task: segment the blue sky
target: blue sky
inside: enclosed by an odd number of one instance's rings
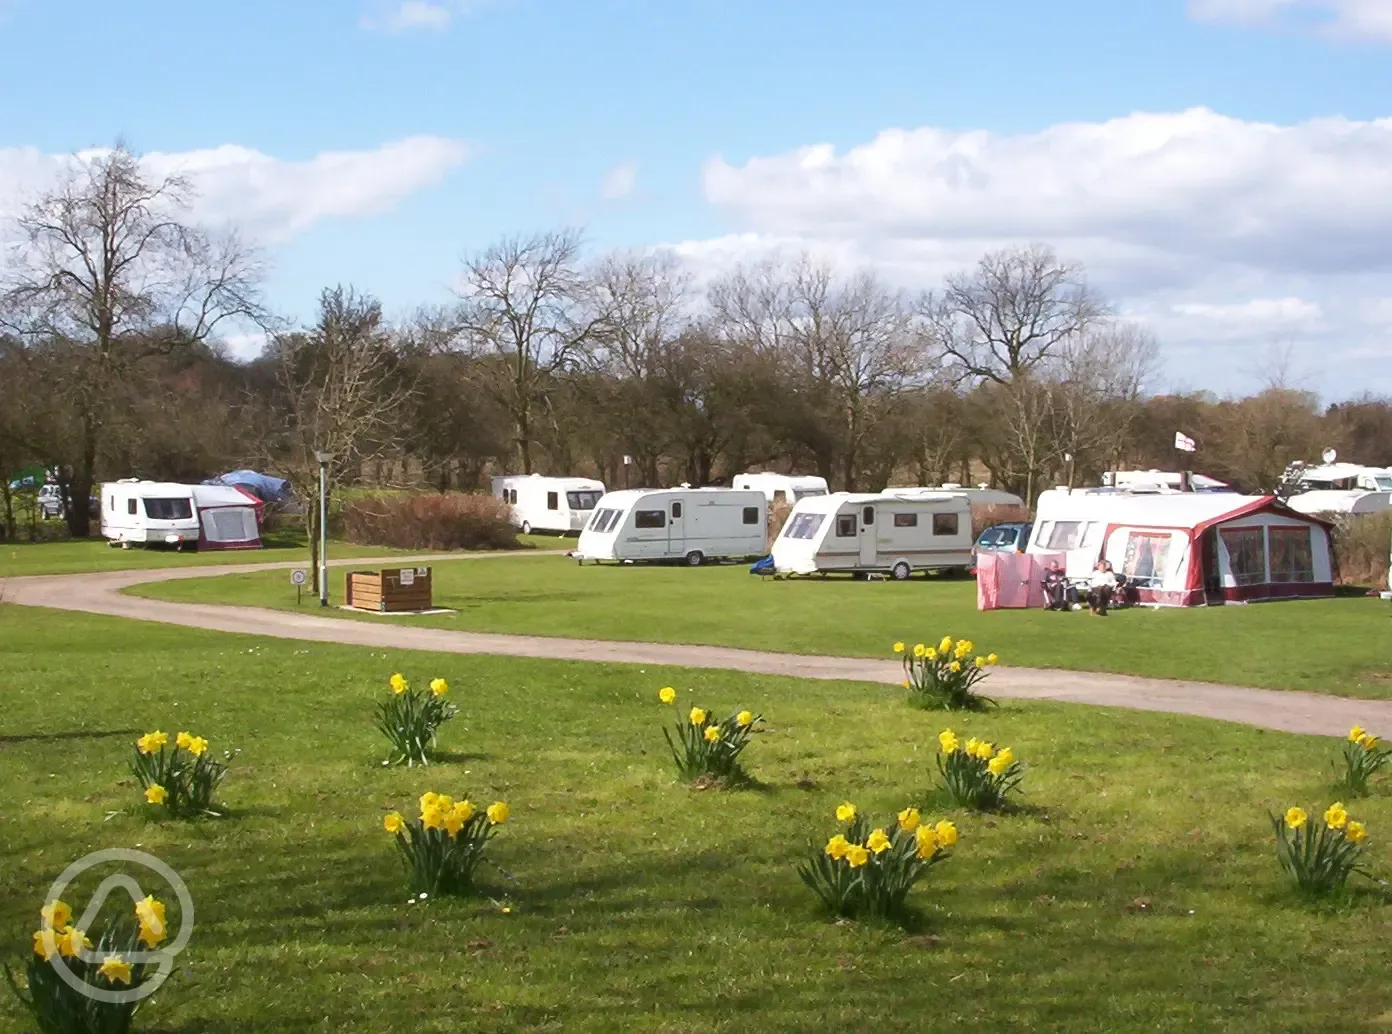
[[[1222,383],[1241,389],[1245,365],[1274,343],[1311,357],[1340,341],[1352,365],[1387,350],[1386,269],[1392,253],[1365,238],[1392,220],[1377,194],[1389,195],[1392,79],[1392,2],[1382,0],[1161,0],[958,3],[801,0],[446,0],[246,0],[239,4],[10,0],[0,34],[0,187],[19,153],[55,156],[124,138],[136,149],[175,157],[233,146],[228,162],[258,165],[239,185],[212,189],[208,204],[223,218],[245,211],[275,263],[269,298],[286,313],[308,317],[319,286],[345,280],[378,294],[392,311],[443,298],[460,256],[507,232],[581,223],[595,249],[683,243],[693,260],[720,263],[789,243],[880,266],[904,286],[922,286],[1010,236],[997,225],[975,235],[969,222],[945,232],[926,216],[902,234],[891,223],[902,198],[887,192],[864,211],[865,193],[935,175],[944,149],[974,148],[960,133],[1017,142],[983,164],[986,178],[1001,185],[1010,167],[1059,160],[1036,179],[1073,176],[1093,161],[1086,138],[1062,147],[1050,132],[1071,123],[1095,127],[1104,166],[1153,130],[1120,121],[1140,112],[1172,116],[1203,108],[1231,122],[1177,122],[1166,128],[1203,152],[1233,193],[1234,207],[1206,192],[1206,174],[1184,176],[1173,190],[1144,170],[1145,196],[1126,198],[1127,222],[1099,228],[1079,188],[1066,191],[1079,211],[1024,211],[1020,239],[1045,239],[1082,259],[1123,310],[1152,322],[1167,350],[1167,379],[1192,387],[1208,376],[1198,358],[1217,335],[1231,354]],[[1180,276],[1199,249],[1175,246],[1172,213],[1187,210],[1197,228],[1269,191],[1252,177],[1264,168],[1273,177],[1267,205],[1246,217],[1271,224],[1261,246]],[[861,147],[876,174],[857,162],[801,192],[798,148],[830,143],[837,161]],[[354,197],[319,215],[294,216],[337,182],[331,168],[296,176],[294,166],[343,151]],[[464,144],[454,152],[402,156],[395,183],[366,157],[389,144],[421,137]],[[875,143],[891,129],[947,134],[915,160]],[[1301,254],[1305,238],[1335,253],[1335,269],[1264,263],[1261,251]],[[1330,211],[1331,177],[1347,164],[1348,147],[1363,161],[1342,210]],[[1361,125],[1357,140],[1305,134],[1300,125],[1335,115]],[[1290,131],[1248,166],[1232,152],[1269,145],[1259,122]],[[827,238],[821,204],[832,203],[840,229]],[[1281,176],[1315,153],[1318,174]],[[709,163],[718,154],[731,174],[715,182]],[[1359,264],[1340,263],[1343,232]],[[1048,197],[1019,195],[1012,203],[1050,206]]]

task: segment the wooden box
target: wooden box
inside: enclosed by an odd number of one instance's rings
[[[358,609],[380,612],[424,611],[432,608],[432,581],[430,568],[403,568],[351,572],[346,575],[345,595],[346,605]]]

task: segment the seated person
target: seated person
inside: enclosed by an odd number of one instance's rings
[[[1117,586],[1117,580],[1110,564],[1104,559],[1099,559],[1091,575],[1089,586],[1089,609],[1092,614],[1105,616]]]
[[[1069,585],[1063,568],[1059,561],[1055,560],[1050,563],[1042,582],[1045,599],[1045,608],[1051,610],[1070,610],[1072,589]]]

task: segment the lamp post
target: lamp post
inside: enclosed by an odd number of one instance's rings
[[[328,586],[327,579],[328,573],[327,550],[327,474],[328,466],[332,459],[332,454],[324,451],[316,451],[315,457],[319,465],[320,479],[319,490],[320,526],[319,559],[320,563],[319,578],[319,592],[321,607],[328,607]]]
[[[629,489],[629,472],[632,461],[632,456],[627,454],[623,455],[624,473],[624,488]]]

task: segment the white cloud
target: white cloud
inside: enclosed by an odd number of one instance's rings
[[[600,194],[602,199],[611,201],[623,199],[631,195],[636,187],[637,179],[637,165],[630,161],[625,161],[607,171],[601,183]]]
[[[1198,20],[1262,25],[1313,24],[1318,31],[1335,37],[1357,39],[1362,38],[1392,42],[1392,4],[1385,0],[1189,0],[1190,15]]]
[[[323,152],[303,161],[286,161],[252,149],[230,144],[208,149],[177,153],[154,152],[142,156],[143,165],[152,179],[178,173],[188,179],[196,193],[192,214],[197,220],[216,225],[235,225],[260,243],[278,243],[324,218],[365,216],[386,211],[411,193],[436,184],[470,156],[468,148],[462,141],[433,137],[411,137],[372,150]],[[17,215],[24,198],[53,184],[71,158],[43,153],[31,148],[0,149],[0,218]]]
[[[1235,379],[1251,362],[1240,352],[1283,342],[1310,349],[1351,348],[1387,332],[1370,305],[1392,294],[1392,119],[1359,122],[1333,117],[1288,126],[1248,122],[1199,109],[1169,114],[1138,114],[1105,122],[1060,124],[1034,134],[1006,135],[927,128],[889,131],[844,152],[824,143],[733,164],[717,156],[704,169],[705,196],[732,219],[732,233],[716,240],[687,242],[674,248],[698,268],[726,266],[742,257],[806,246],[843,264],[872,265],[906,288],[933,287],[947,274],[969,267],[984,251],[1040,241],[1085,264],[1094,283],[1126,313],[1149,319],[1172,346],[1177,375],[1201,381],[1213,372]],[[1377,390],[1392,391],[1390,370]]]
[[[397,34],[418,31],[440,32],[449,28],[456,17],[467,16],[493,0],[373,0],[359,18],[359,25],[363,30]]]

